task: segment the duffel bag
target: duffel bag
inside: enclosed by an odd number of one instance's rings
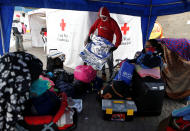
[[[92,66],[86,65],[80,65],[76,67],[74,71],[74,78],[77,80],[79,80],[85,83],[89,83],[93,80],[95,79],[96,75],[96,70],[93,69]]]

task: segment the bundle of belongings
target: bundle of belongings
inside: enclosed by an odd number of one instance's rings
[[[55,93],[48,90],[39,96],[32,97],[27,103],[26,101],[26,108],[24,112],[24,121],[19,121],[16,126],[16,129],[19,131],[25,129],[30,131],[37,130],[35,131],[48,130],[56,131],[58,130],[73,129],[76,127],[77,117],[76,110],[68,106],[67,97],[65,93],[60,93],[62,94],[56,95]]]
[[[90,65],[96,70],[101,70],[104,65],[109,57],[110,57],[111,53],[109,53],[109,49],[112,47],[114,47],[114,45],[107,40],[102,37],[94,35],[92,35],[91,40],[92,40],[89,44],[88,42],[83,52],[80,53],[80,56],[84,62],[85,62],[89,65]]]
[[[70,98],[67,97],[67,93],[69,97],[69,89],[65,90],[58,88],[59,86],[52,80],[56,80],[55,82],[59,81],[63,79],[68,82],[69,82],[70,79],[73,79],[73,76],[70,76],[65,73],[61,75],[55,79],[50,79],[53,77],[47,77],[45,76],[49,76],[43,72],[39,77],[39,78],[32,83],[30,89],[30,98],[25,104],[26,109],[24,111],[24,121],[22,121],[18,122],[17,126],[17,130],[25,129],[30,130],[53,130],[51,131],[58,130],[73,129],[76,127],[77,117],[77,111],[81,111],[82,107],[81,106],[77,107],[74,100]]]
[[[122,65],[118,73],[115,77],[111,84],[108,84],[102,88],[100,93],[101,97],[101,98],[106,99],[129,99],[130,101],[131,97],[132,91],[131,85],[132,77],[134,69],[134,65],[129,63],[126,60]]]
[[[160,122],[158,129],[158,130],[173,131],[189,131],[190,129],[190,105],[183,107],[179,109],[175,109],[170,116]]]
[[[146,51],[145,53],[144,49],[139,56],[135,59],[131,60],[126,59],[126,60],[122,62],[121,67],[111,84],[107,84],[109,85],[103,87],[100,92],[100,95],[102,99],[112,99],[133,101],[135,102],[135,106],[137,106],[137,115],[158,115],[161,113],[163,102],[164,94],[165,90],[164,89],[165,85],[163,81],[161,79],[160,72],[162,64],[161,56],[157,53],[155,53],[150,51]],[[156,103],[158,104],[153,104]]]
[[[100,99],[102,103],[103,118],[106,120],[110,120],[125,121],[133,120],[134,114],[135,113],[137,112],[137,108],[133,100],[132,99],[132,87],[131,85],[132,77],[134,70],[134,65],[129,63],[126,60],[122,65],[119,71],[112,82],[113,83],[108,83],[107,85],[103,87],[99,93],[101,99]]]
[[[33,55],[23,52],[15,52],[6,54],[0,58],[0,81],[1,85],[0,92],[1,97],[0,98],[0,112],[1,116],[0,123],[0,130],[7,131],[19,131],[24,130],[22,131],[29,130],[34,131],[49,130],[53,130],[51,131],[57,130],[70,129],[75,127],[76,123],[76,112],[74,108],[73,110],[74,105],[72,103],[72,107],[69,107],[67,96],[63,93],[56,93],[56,90],[54,88],[54,82],[45,77],[40,75],[42,72],[43,65],[41,61]]]
[[[74,75],[75,81],[74,79],[73,85],[75,89],[76,93],[74,94],[79,97],[80,96],[81,96],[87,92],[91,93],[92,92],[96,92],[100,90],[100,89],[103,85],[103,80],[100,78],[96,76],[97,72],[97,71],[93,69],[91,65],[80,65],[76,67],[74,71]]]
[[[154,54],[150,52],[145,53],[144,50],[136,59],[130,60],[126,59],[126,60],[122,62],[121,67],[116,75],[113,80],[111,85],[111,87],[109,83],[108,86],[103,88],[103,94],[101,94],[103,98],[112,98],[112,95],[116,95],[114,97],[123,99],[124,98],[131,97],[132,92],[133,76],[133,75],[137,73],[139,76],[143,78],[150,77],[154,79],[160,80],[161,79],[160,74],[160,69],[162,64],[161,57]],[[106,90],[110,90],[111,92],[115,92],[114,94],[112,93],[109,94]],[[125,97],[120,97],[124,95]],[[122,94],[118,93],[121,92]],[[124,91],[125,90],[127,91]]]
[[[137,114],[140,115],[160,115],[162,110],[164,96],[165,90],[165,83],[162,81],[160,73],[161,72],[162,64],[162,60],[160,54],[152,49],[147,51],[143,50],[139,57],[136,58],[138,59],[133,60],[129,60],[129,62],[134,62],[135,64],[135,70],[133,76],[133,98],[137,106],[137,110],[138,110]]]

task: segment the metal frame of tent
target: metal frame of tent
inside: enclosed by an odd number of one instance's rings
[[[2,55],[7,52],[9,52],[10,38],[11,29],[14,10],[14,6],[32,7],[39,8],[44,8],[65,9],[69,10],[88,11],[93,11],[97,12],[100,7],[102,6],[106,6],[110,11],[112,13],[124,14],[137,16],[141,16],[141,25],[143,37],[143,44],[148,39],[154,25],[155,19],[156,21],[157,16],[165,15],[174,14],[190,11],[190,0],[29,0],[31,1],[25,0],[0,0],[0,31],[1,35],[0,40],[0,54]]]

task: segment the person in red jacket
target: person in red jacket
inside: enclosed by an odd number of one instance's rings
[[[116,41],[115,46],[110,49],[109,52],[111,52],[112,55],[111,55],[110,59],[108,59],[107,63],[109,67],[110,78],[112,76],[113,70],[113,51],[115,51],[121,43],[122,38],[122,34],[120,28],[115,20],[112,17],[111,19],[109,11],[106,7],[102,7],[99,9],[98,18],[92,26],[91,26],[88,37],[85,43],[85,44],[89,42],[90,40],[90,35],[94,33],[97,28],[98,30],[98,36],[100,36],[106,39],[112,43],[114,35],[115,33],[116,37]],[[102,77],[105,81],[106,80],[105,65],[102,70]]]

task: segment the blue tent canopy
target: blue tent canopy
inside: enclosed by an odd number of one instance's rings
[[[143,38],[143,44],[149,38],[150,32],[151,32],[155,21],[158,15],[159,16],[164,15],[175,14],[189,11],[190,9],[190,0],[1,0],[0,3],[0,26],[1,30],[0,47],[0,51],[1,55],[5,52],[9,52],[10,36],[12,22],[14,10],[14,6],[32,7],[39,8],[44,8],[65,9],[69,10],[88,11],[93,11],[97,12],[101,6],[105,6],[109,9],[111,13],[125,14],[127,15],[140,16],[141,18],[141,23]],[[4,47],[4,52],[2,47]]]

